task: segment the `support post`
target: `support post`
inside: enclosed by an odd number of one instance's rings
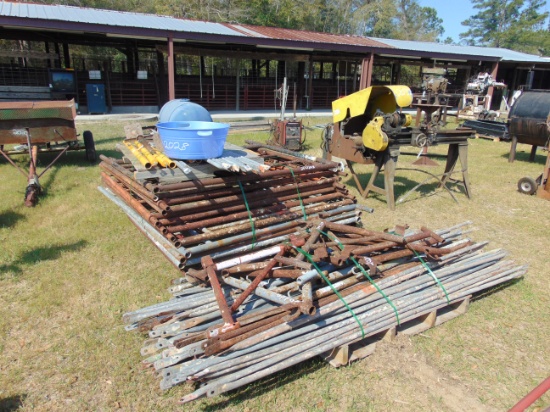
[[[488,110],[492,109],[491,108],[490,106],[491,104],[494,91],[494,87],[492,86],[488,88],[487,95],[489,99],[488,103],[488,107],[484,107]],[[497,76],[499,64],[498,62],[494,62],[492,67],[491,76],[495,81],[497,80]]]
[[[442,187],[449,180],[457,161],[460,160],[462,175],[462,183],[464,187],[465,193],[468,198],[471,198],[471,192],[468,171],[468,142],[461,143],[454,143],[449,145],[446,164],[443,178],[441,180],[439,187]]]
[[[309,62],[309,66],[308,89],[308,97],[306,110],[308,110],[308,111],[312,109],[313,87],[313,56],[310,56]]]
[[[352,163],[348,160],[347,161],[348,166],[360,193],[366,199],[371,191],[385,196],[388,206],[391,210],[395,210],[394,182],[397,162],[400,152],[399,148],[394,149],[389,149],[378,155],[375,160],[374,168],[366,187],[363,188],[357,175],[353,169]],[[375,185],[375,180],[383,169],[384,171],[384,188]]]
[[[166,73],[164,61],[164,57],[163,53],[157,50],[156,55],[157,59],[158,73],[156,74],[157,78],[157,84],[158,94],[157,98],[159,107],[159,110],[167,101],[167,85],[165,75]]]
[[[516,155],[517,147],[518,140],[516,136],[512,136],[511,148],[510,151],[508,161],[509,163],[513,163],[515,159]]]
[[[363,59],[362,64],[360,83],[359,89],[361,90],[371,86],[374,55],[374,54],[370,52],[367,58]]]
[[[239,112],[240,106],[240,77],[241,63],[241,59],[237,59],[236,64],[236,88],[235,92],[236,98],[236,105],[235,110]]]
[[[174,47],[173,36],[170,34],[168,38],[168,94],[169,100],[175,99],[175,68]]]
[[[63,43],[63,47],[64,63],[65,68],[70,68],[72,67],[70,59],[70,56],[69,47],[67,43]]]

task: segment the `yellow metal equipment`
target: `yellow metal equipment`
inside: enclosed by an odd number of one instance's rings
[[[413,102],[412,92],[407,86],[396,85],[392,86],[372,86],[332,102],[333,114],[333,124],[326,127],[322,147],[327,158],[334,156],[345,159],[361,194],[366,198],[371,191],[386,195],[387,202],[392,210],[395,206],[393,189],[396,164],[401,146],[414,146],[426,149],[428,145],[449,144],[449,150],[445,172],[440,181],[443,187],[450,176],[458,159],[462,163],[463,186],[468,198],[470,192],[467,171],[467,140],[474,132],[468,128],[449,130],[441,129],[440,116],[432,115],[445,106],[435,105],[423,105],[417,109],[426,113],[424,120],[420,123],[420,114],[417,115],[416,125],[412,127],[412,116],[403,112],[402,108],[410,106]],[[367,185],[364,189],[359,178],[354,172],[352,163],[375,164],[375,169]],[[384,169],[384,188],[375,186],[374,182],[381,169]]]
[[[131,143],[133,142],[125,140],[124,143],[125,145],[131,152],[142,165],[147,169],[151,169],[152,165],[153,166],[152,162],[150,162],[148,158],[144,156],[138,148]]]

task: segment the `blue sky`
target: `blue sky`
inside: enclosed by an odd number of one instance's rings
[[[445,30],[442,39],[450,37],[457,43],[459,40],[459,34],[466,31],[467,27],[461,25],[461,22],[476,14],[477,10],[473,9],[472,4],[469,0],[418,0],[419,4],[424,7],[431,7],[436,9],[438,15],[443,21],[443,26]]]
[[[467,27],[461,25],[461,22],[467,19],[478,12],[478,10],[473,8],[470,0],[418,0],[418,2],[421,6],[435,8],[439,18],[443,19],[443,25],[445,32],[441,38],[444,39],[450,37],[456,42],[460,42],[459,34],[466,31]],[[546,4],[541,10],[542,12],[550,10],[549,1]]]

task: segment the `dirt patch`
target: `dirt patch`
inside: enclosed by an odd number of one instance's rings
[[[422,353],[415,351],[410,337],[399,335],[393,342],[379,342],[374,353],[359,363],[371,373],[376,372],[380,373],[381,380],[394,382],[387,385],[374,385],[371,389],[371,396],[387,405],[389,410],[453,411],[452,412],[472,411],[488,412],[497,410],[483,403],[474,388],[432,365]]]

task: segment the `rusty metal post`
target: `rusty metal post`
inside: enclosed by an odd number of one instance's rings
[[[216,274],[215,269],[215,264],[210,256],[206,256],[201,259],[201,265],[206,271],[217,302],[220,310],[221,315],[225,323],[224,327],[225,326],[229,326],[238,327],[231,314],[231,311],[227,304],[224,294]]]
[[[38,145],[32,145],[30,134],[30,131],[27,127],[26,132],[27,145],[29,152],[30,157],[30,161],[28,179],[28,185],[26,189],[25,196],[25,206],[30,207],[34,206],[38,200],[38,195],[40,194],[41,190],[36,172],[36,165],[38,153]]]
[[[251,283],[239,296],[234,302],[230,309],[231,313],[235,312],[244,301],[258,286],[271,271],[275,266],[278,262],[276,260],[272,259],[265,268],[263,268],[261,272]],[[275,256],[281,256],[284,252],[282,251]]]

